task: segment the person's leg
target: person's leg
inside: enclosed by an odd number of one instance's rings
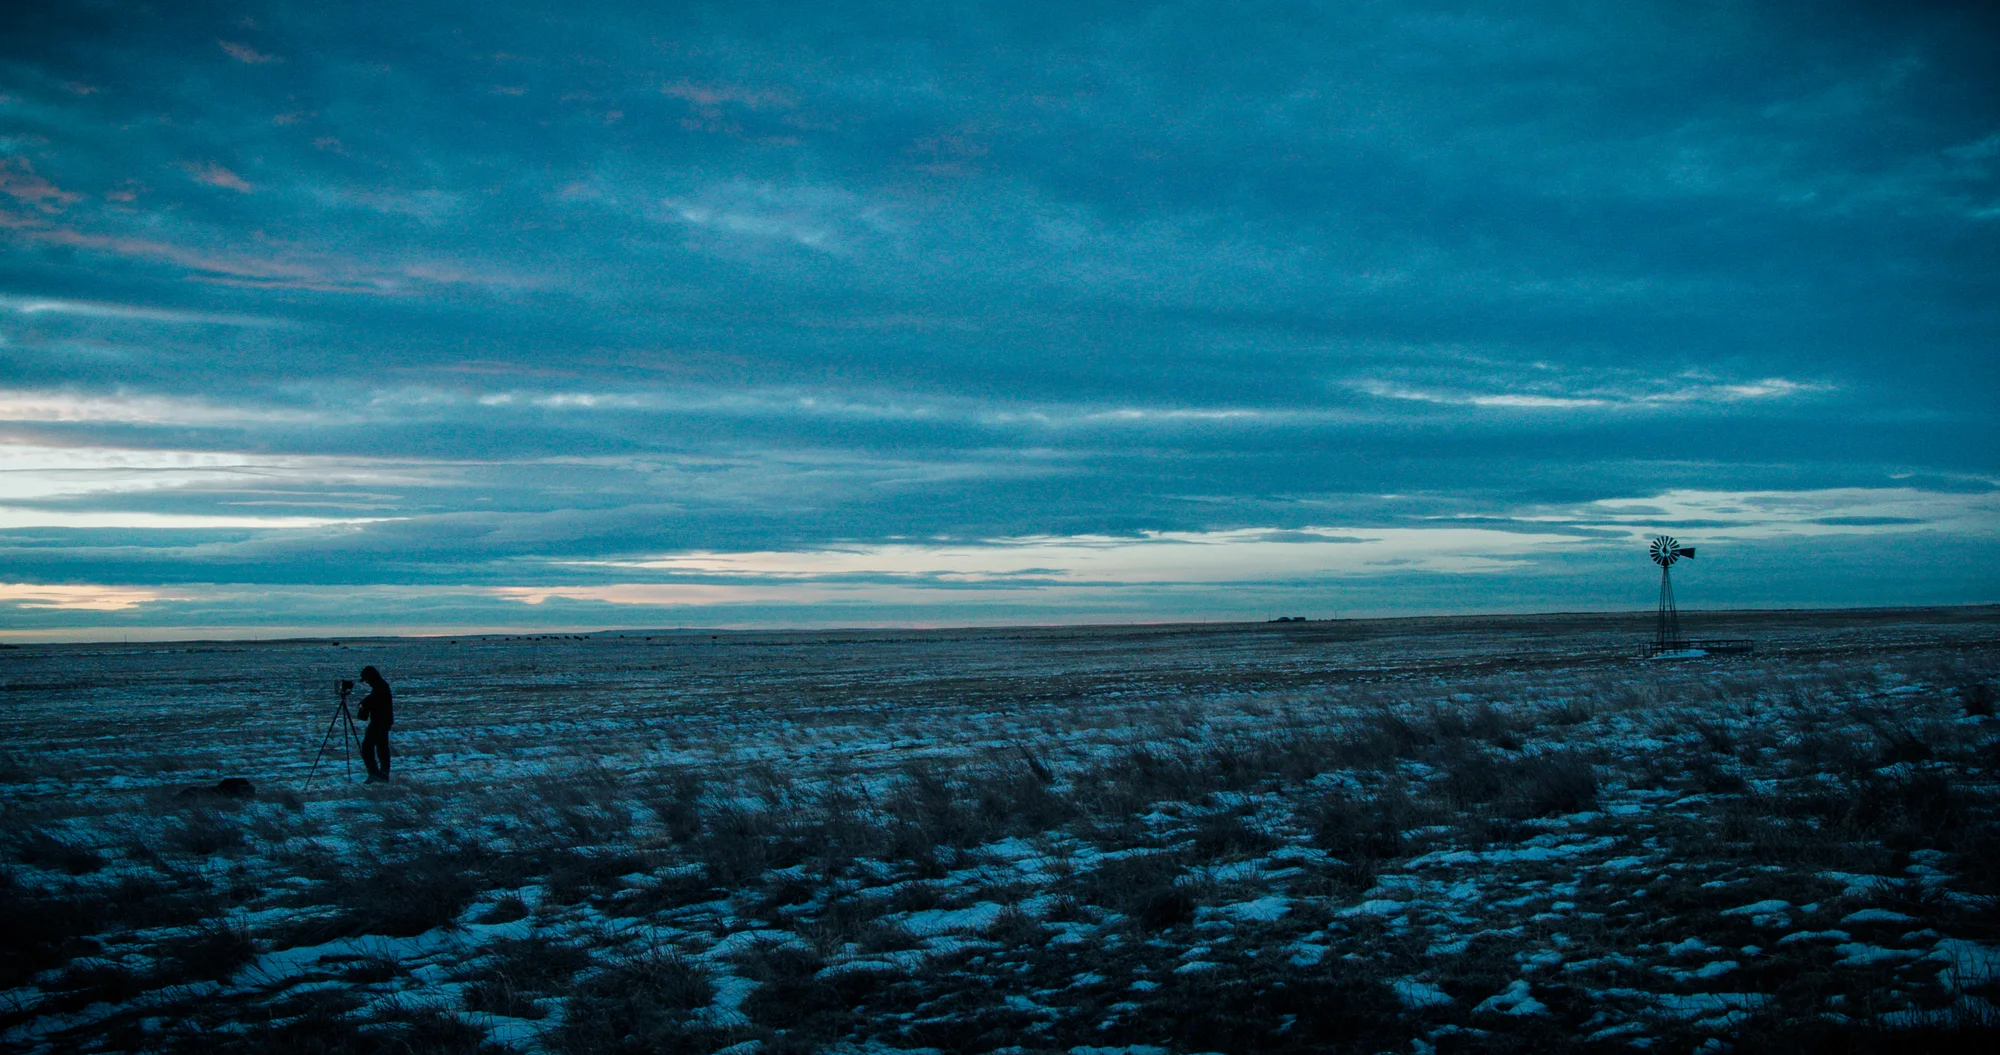
[[[379,759],[385,745],[385,731],[375,724],[370,724],[362,737],[361,752],[370,782],[385,779],[384,765]]]
[[[381,731],[378,750],[382,780],[386,781],[390,778],[391,752],[389,738],[390,727],[385,724]]]

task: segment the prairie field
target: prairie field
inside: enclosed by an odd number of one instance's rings
[[[1170,626],[790,633],[632,632],[606,635],[14,647],[0,654],[0,1049],[24,1051],[299,1052],[1423,1052],[2000,1050],[2000,608],[1691,614],[1697,635],[1756,639],[1756,655],[1642,661],[1647,615],[1588,615]],[[363,785],[338,733],[305,786],[337,706],[333,680],[378,665],[397,691],[394,780]],[[247,799],[199,791],[234,776],[255,783]]]

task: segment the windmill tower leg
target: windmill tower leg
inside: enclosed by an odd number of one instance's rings
[[[1669,568],[1663,564],[1656,630],[1655,647],[1661,650],[1672,650],[1680,647],[1681,636],[1679,632],[1677,612],[1672,590]]]

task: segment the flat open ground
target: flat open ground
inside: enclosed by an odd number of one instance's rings
[[[2000,722],[1989,714],[2000,667],[2000,608],[1691,616],[1695,634],[1758,639],[1757,656],[1644,663],[1645,616],[1550,616],[1169,627],[26,647],[0,651],[0,1047],[23,1050],[732,1052],[932,1050],[1094,1052],[1720,1050],[1991,1050],[2000,1036]],[[396,782],[349,784],[337,745],[311,791],[301,790],[335,703],[331,680],[377,664],[397,688]],[[250,802],[175,794],[234,775],[258,785]]]

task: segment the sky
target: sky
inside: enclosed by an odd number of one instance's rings
[[[0,15],[0,638],[16,640],[609,629],[1132,622],[1651,608],[1659,585],[1645,542],[1663,532],[1698,550],[1674,575],[1687,609],[2000,602],[2000,16],[1990,4],[1668,3],[649,3],[641,4],[76,2],[8,4]]]

